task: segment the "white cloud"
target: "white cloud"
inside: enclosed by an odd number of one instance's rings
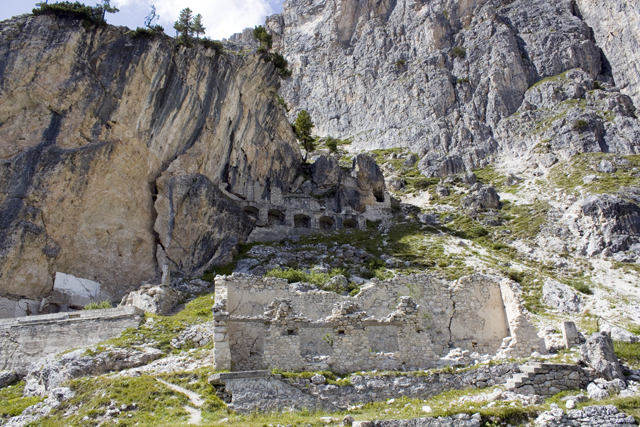
[[[174,35],[173,25],[182,9],[189,7],[196,14],[202,14],[207,36],[216,39],[227,38],[236,32],[240,32],[245,28],[263,24],[265,16],[270,15],[273,11],[267,0],[192,0],[188,2],[178,2],[171,0],[114,0],[114,4],[123,10],[128,6],[134,3],[138,4],[142,3],[155,4],[157,12],[160,16],[159,24],[163,25],[167,34]]]

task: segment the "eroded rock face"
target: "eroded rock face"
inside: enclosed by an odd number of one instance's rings
[[[303,2],[289,0],[284,3],[284,13],[267,19],[267,25],[274,34],[276,49],[284,52],[294,69],[293,77],[283,85],[281,93],[296,114],[300,109],[308,109],[316,124],[318,133],[341,137],[353,137],[355,147],[368,149],[405,146],[421,154],[420,170],[427,176],[442,176],[484,165],[483,159],[499,149],[493,133],[498,123],[518,110],[529,87],[539,80],[579,67],[594,79],[601,71],[600,51],[591,38],[588,26],[574,15],[570,0],[551,3],[540,0],[517,0],[506,5],[498,0],[455,1],[451,0],[424,1],[404,0],[384,2],[364,2],[353,0],[318,0]]]
[[[158,198],[155,205],[158,216],[155,223],[155,228],[168,259],[172,264],[174,270],[186,271],[200,275],[208,266],[225,264],[231,261],[227,255],[230,249],[225,240],[233,235],[236,241],[246,239],[253,227],[248,217],[240,207],[224,195],[207,177],[198,174],[180,175],[175,176],[167,172],[158,179]]]
[[[36,298],[47,295],[52,289],[54,272],[61,271],[98,282],[115,297],[160,274],[155,254],[158,240],[167,245],[166,252],[172,266],[190,275],[214,259],[222,239],[234,236],[241,241],[247,232],[246,218],[215,190],[221,185],[228,195],[253,200],[265,198],[274,187],[288,191],[301,160],[289,123],[276,105],[275,92],[278,82],[273,65],[255,56],[218,55],[202,48],[176,48],[170,38],[130,38],[114,27],[94,27],[87,32],[77,20],[40,16],[18,18],[1,24],[0,53],[2,59],[0,101],[0,295]],[[225,231],[228,219],[214,225],[213,217],[227,218],[235,215],[238,224]],[[192,185],[172,185],[193,178]],[[180,195],[168,193],[179,187]]]
[[[605,55],[609,64],[617,86],[621,88],[622,92],[632,98],[636,104],[640,106],[640,11],[635,2],[623,1],[591,0],[576,0],[576,13],[580,15],[593,31],[595,39]]]
[[[557,163],[559,159],[568,159],[577,154],[599,152],[625,154],[635,154],[639,152],[638,142],[640,138],[640,123],[635,115],[635,107],[631,99],[614,87],[595,86],[594,80],[586,71],[575,69],[536,84],[525,93],[524,102],[513,116],[503,120],[496,128],[495,137],[500,143],[500,149],[506,160],[523,159],[529,168],[547,170]],[[613,172],[612,168],[606,166],[607,173]]]

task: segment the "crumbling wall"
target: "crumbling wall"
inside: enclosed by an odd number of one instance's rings
[[[71,313],[63,313],[26,317],[7,320],[0,320],[0,370],[14,370],[23,375],[27,373],[30,364],[44,357],[62,352],[66,350],[92,345],[118,336],[127,328],[138,327],[143,312],[135,307],[124,307],[115,309],[93,310]]]
[[[544,350],[517,294],[517,283],[505,284],[501,277],[478,274],[451,283],[426,275],[399,276],[389,281],[374,280],[353,297],[322,291],[309,284],[289,284],[284,280],[235,274],[216,278],[216,303],[214,307],[214,357],[216,369],[248,370],[276,368],[295,371],[330,370],[337,372],[351,372],[359,370],[411,370],[435,367],[438,361],[452,346],[484,354],[496,354],[499,350],[510,356]]]
[[[337,386],[323,383],[316,383],[304,378],[282,378],[278,375],[269,375],[250,378],[244,373],[219,374],[222,379],[212,382],[222,398],[230,397],[229,408],[241,413],[279,411],[291,408],[298,410],[323,410],[332,412],[345,410],[352,405],[384,401],[401,396],[416,399],[428,399],[438,394],[454,389],[483,388],[506,383],[513,375],[520,372],[518,364],[511,363],[492,366],[485,366],[454,373],[436,373],[432,375],[399,375],[394,373],[355,375],[350,377],[351,385]]]
[[[493,276],[475,275],[462,278],[453,285],[454,314],[451,321],[451,341],[454,347],[468,349],[483,354],[494,354],[500,349],[503,339],[510,335],[509,326],[502,295],[499,285],[500,278]]]

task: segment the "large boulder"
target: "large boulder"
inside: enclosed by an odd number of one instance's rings
[[[100,283],[90,280],[76,277],[72,275],[59,272],[57,272],[55,278],[53,291],[51,295],[47,300],[58,305],[65,305],[71,308],[81,308],[90,303],[99,301],[101,294],[101,287]]]
[[[640,341],[639,337],[631,333],[624,329],[604,323],[601,327],[601,332],[605,332],[609,334],[614,341],[620,341],[630,343],[634,343]]]
[[[325,189],[336,185],[340,182],[341,174],[341,169],[338,162],[335,158],[322,155],[316,159],[311,168],[312,178],[314,184],[321,189]]]
[[[568,286],[553,280],[547,280],[543,287],[543,303],[564,313],[578,313],[581,309],[581,301],[579,296]]]
[[[602,332],[592,334],[580,350],[580,363],[584,364],[594,369],[597,375],[609,381],[616,379],[624,380],[624,376],[618,359],[615,354],[613,346],[613,342],[609,334]]]
[[[184,299],[184,295],[180,292],[168,286],[158,285],[144,285],[137,291],[132,292],[123,298],[121,305],[125,306],[128,305],[137,307],[146,312],[163,315],[168,315],[177,304]]]
[[[375,159],[369,155],[365,154],[360,154],[354,157],[351,174],[357,181],[358,188],[363,191],[371,191],[376,197],[376,199],[384,199],[385,185],[384,176]]]
[[[484,210],[489,209],[499,209],[501,205],[499,196],[495,188],[490,186],[484,186],[480,184],[476,184],[472,188],[469,195],[463,198],[461,204],[464,209]]]
[[[3,370],[5,371],[0,371],[0,389],[4,388],[13,384],[19,380],[19,377],[15,371],[11,371]]]

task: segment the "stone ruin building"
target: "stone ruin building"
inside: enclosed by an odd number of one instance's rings
[[[546,352],[545,346],[529,318],[516,283],[496,276],[477,274],[449,282],[426,275],[399,276],[389,281],[374,280],[353,297],[320,290],[314,286],[302,283],[290,284],[280,279],[235,274],[217,277],[214,311],[214,362],[216,370],[244,371],[277,368],[289,371],[331,370],[342,373],[364,370],[416,370],[436,367],[438,361],[452,349],[458,348],[481,354],[500,355],[506,357],[528,357],[534,352]]]
[[[288,237],[314,233],[348,229],[366,230],[367,220],[377,221],[388,217],[391,206],[391,197],[386,190],[384,176],[376,162],[371,156],[361,154],[354,157],[349,171],[340,166],[337,158],[323,155],[317,157],[310,166],[309,176],[300,175],[295,181],[288,192],[284,192],[276,185],[266,192],[262,188],[242,195],[228,193],[225,183],[220,187],[221,191],[240,206],[250,219],[254,228],[247,240],[253,242],[278,241]]]

